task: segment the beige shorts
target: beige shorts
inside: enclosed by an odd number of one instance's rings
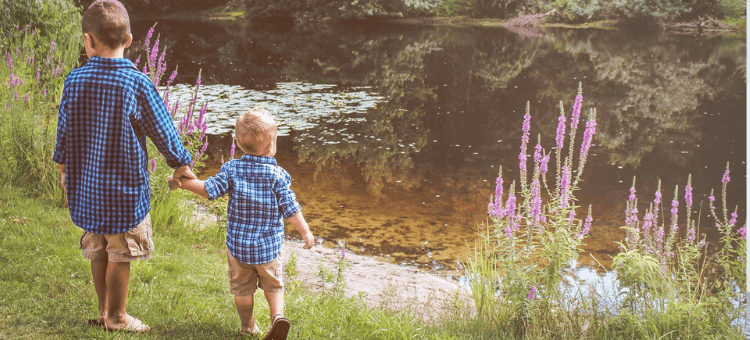
[[[265,292],[283,292],[284,286],[282,276],[282,264],[280,256],[268,263],[255,265],[242,263],[232,256],[228,249],[227,251],[230,285],[230,291],[233,295],[240,296],[244,296],[253,295],[259,286]]]
[[[80,247],[84,257],[92,261],[129,262],[140,260],[144,260],[150,258],[154,245],[152,239],[152,222],[148,213],[143,221],[136,227],[126,232],[115,234],[98,234],[84,231],[80,241]]]

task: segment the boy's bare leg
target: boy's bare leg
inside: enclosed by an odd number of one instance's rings
[[[270,312],[271,320],[271,324],[276,320],[272,319],[278,314],[283,314],[284,304],[284,291],[278,292],[264,292],[265,297],[268,302]]]
[[[253,295],[239,296],[235,295],[235,303],[236,307],[241,323],[241,331],[251,333],[254,331],[254,325],[255,325],[253,312],[254,302]]]
[[[126,304],[129,281],[130,267],[130,262],[109,262],[107,266],[106,280],[107,288],[107,301],[109,305],[106,322],[107,328],[115,329],[129,326],[134,323],[134,318],[126,313]]]
[[[106,273],[108,265],[107,259],[102,261],[91,261],[91,269],[93,281],[98,300],[98,320],[103,322],[107,317],[108,307],[106,277]]]

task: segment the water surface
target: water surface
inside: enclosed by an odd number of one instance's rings
[[[595,222],[579,263],[608,265],[621,240],[625,203],[635,175],[640,202],[652,202],[658,178],[666,201],[672,199],[675,186],[679,185],[681,202],[688,174],[692,174],[697,213],[703,200],[702,216],[706,216],[706,197],[712,188],[720,190],[722,173],[729,161],[732,173],[728,195],[730,210],[739,205],[740,225],[745,222],[746,59],[744,38],[670,35],[610,30],[547,30],[542,36],[522,36],[501,28],[459,28],[369,24],[305,31],[274,24],[255,25],[189,21],[160,21],[155,28],[167,50],[169,70],[179,64],[178,82],[188,88],[202,69],[201,101],[209,102],[210,144],[205,177],[218,171],[222,159],[228,159],[234,121],[237,113],[257,105],[269,107],[281,124],[277,160],[294,178],[293,186],[313,232],[331,246],[343,241],[351,251],[379,256],[386,260],[431,268],[452,267],[464,259],[481,226],[488,221],[487,206],[500,165],[506,184],[518,177],[518,156],[525,103],[530,102],[532,146],[539,137],[547,152],[553,147],[560,100],[569,116],[579,83],[583,86],[583,112],[596,107],[598,128],[577,195],[580,217],[591,204]],[[133,36],[143,38],[152,22],[134,22]],[[701,229],[712,241],[717,236],[708,222]],[[129,52],[133,60],[142,50],[142,39]]]

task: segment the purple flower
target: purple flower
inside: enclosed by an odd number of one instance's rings
[[[540,194],[540,184],[538,178],[535,178],[532,183],[531,190],[531,197],[532,195],[531,205],[532,219],[534,222],[538,222],[542,221],[541,206],[542,208],[542,200]]]
[[[542,175],[545,175],[547,173],[548,169],[549,155],[547,155],[543,157],[540,164],[540,171]]]
[[[196,90],[197,92],[201,84],[201,75],[199,74],[196,81]]]
[[[531,300],[536,299],[537,289],[538,288],[534,285],[533,284],[530,288],[529,292],[527,296],[528,299]]]
[[[490,202],[490,215],[497,218],[503,218],[505,214],[502,207],[503,187],[503,179],[500,173],[496,180],[496,184],[494,202]]]
[[[47,97],[47,92],[46,88],[43,88],[43,92],[42,90],[44,96]]]
[[[568,204],[570,184],[569,182],[570,172],[568,166],[564,166],[562,170],[560,188],[560,207],[564,209]]]
[[[156,170],[156,164],[157,166],[156,158],[155,158],[151,160],[151,172],[155,172]]]
[[[708,197],[709,200],[712,204],[715,200],[715,198],[713,194],[709,196]]]
[[[576,215],[576,213],[574,209],[572,209],[569,214],[569,216],[568,223],[571,224],[573,223]]]
[[[510,224],[507,224],[504,228],[503,230],[507,238],[513,238],[513,229]]]
[[[582,104],[582,98],[583,100],[582,94],[579,93],[575,98],[573,110],[571,120],[571,140],[575,135],[575,131],[576,133],[578,123],[579,123]]]
[[[535,147],[534,157],[534,161],[538,164],[541,163],[542,157],[542,146],[538,143]]]
[[[661,203],[662,195],[660,191],[657,191],[655,194],[654,205],[657,206]]]
[[[56,45],[55,41],[52,41],[51,44],[50,49],[50,53],[53,53],[55,51],[56,47]]]
[[[593,220],[592,216],[591,215],[589,211],[589,215],[586,218],[584,222],[583,226],[580,232],[577,236],[578,239],[582,239],[589,233]]]
[[[739,227],[738,232],[739,234],[744,241],[746,238],[746,227],[744,226],[740,228]]]
[[[208,141],[206,140],[202,146],[200,150],[201,153],[205,153],[206,150],[208,145]]]
[[[521,151],[519,155],[519,168],[523,173],[526,169],[526,159],[527,161],[526,148],[529,140],[530,122],[530,113],[525,113],[524,118],[523,124],[522,126]]]
[[[558,126],[555,140],[556,142],[557,149],[561,151],[564,145],[564,138],[566,123],[566,117],[565,115],[562,111],[558,119]]]
[[[730,180],[729,174],[730,172],[731,171],[727,168],[724,173],[722,178],[722,182],[723,184],[727,184]]]
[[[135,60],[134,65],[137,69],[139,62],[140,64],[140,56]]]
[[[729,223],[732,227],[733,226],[736,224],[738,215],[736,211],[731,213],[731,217]]]
[[[596,129],[597,125],[595,119],[591,119],[587,121],[580,153],[581,165],[579,169],[579,173],[581,171],[586,158],[594,136]]]
[[[145,39],[145,47],[146,53],[149,53],[150,47],[150,40],[154,32],[154,27],[151,27],[149,30]]]
[[[689,182],[685,189],[685,195],[686,203],[689,210],[692,206],[693,201],[692,198],[692,187]]]
[[[631,186],[630,191],[629,201],[634,202],[636,198],[636,190],[634,186],[635,185]]]
[[[232,144],[230,148],[230,158],[234,158],[235,152],[235,142],[233,139]]]
[[[658,249],[661,249],[662,246],[664,241],[665,231],[663,225],[657,229],[656,236],[656,242]]]
[[[29,94],[26,94],[24,97],[24,102],[27,103],[29,99]]]

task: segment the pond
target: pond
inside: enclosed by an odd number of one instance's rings
[[[518,154],[526,102],[530,102],[532,146],[538,135],[547,151],[553,145],[561,100],[569,116],[580,82],[583,90],[583,112],[596,107],[598,127],[578,193],[579,217],[592,205],[594,224],[578,263],[608,267],[622,239],[625,204],[635,175],[639,201],[652,202],[658,178],[665,198],[671,200],[676,184],[683,190],[690,173],[697,209],[704,216],[710,189],[721,190],[721,178],[728,161],[732,173],[728,194],[729,209],[739,205],[740,225],[745,224],[746,138],[746,45],[743,37],[702,37],[690,35],[662,35],[651,32],[586,29],[547,29],[543,34],[515,33],[502,28],[427,27],[392,23],[369,23],[306,31],[294,29],[286,23],[252,24],[177,20],[159,22],[156,29],[162,47],[166,46],[169,73],[178,64],[177,91],[190,91],[200,71],[202,79],[200,103],[209,102],[209,151],[202,177],[216,173],[223,160],[228,159],[236,114],[257,105],[269,108],[281,124],[277,160],[294,178],[293,186],[312,230],[329,246],[345,243],[348,250],[424,269],[454,269],[468,254],[480,227],[488,221],[488,206],[500,165],[507,184],[518,177]],[[143,51],[143,40],[154,21],[133,22],[134,42],[127,55],[134,59]],[[705,222],[701,228],[711,242],[717,235]],[[298,236],[290,227],[288,235]]]

